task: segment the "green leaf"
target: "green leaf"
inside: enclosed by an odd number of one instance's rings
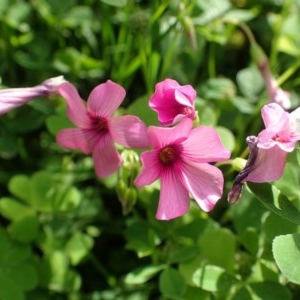
[[[34,240],[37,237],[38,233],[39,223],[38,219],[36,215],[30,215],[32,216],[27,216],[21,219],[19,219],[11,223],[9,227],[9,230],[11,234],[12,238],[13,238],[18,241],[23,242],[30,242]]]
[[[235,250],[236,244],[235,237],[228,229],[222,228],[214,229],[205,231],[201,236],[199,240],[199,244],[201,256],[203,256],[206,261],[210,264],[216,265],[221,267],[228,271],[232,271],[234,267],[234,263],[235,259],[234,260]]]
[[[27,203],[30,202],[32,191],[30,181],[28,177],[24,175],[15,175],[9,182],[8,187],[9,191],[15,196],[21,199],[26,201]]]
[[[232,216],[234,228],[237,233],[238,239],[245,248],[253,254],[256,255],[259,247],[259,237],[261,230],[261,220],[263,216],[266,212],[264,206],[262,206],[260,202],[256,200],[255,196],[247,189],[244,189],[242,197],[238,203],[234,205],[231,205],[230,209]]]
[[[252,102],[258,98],[262,91],[264,87],[264,82],[262,77],[259,71],[256,66],[253,65],[249,67],[241,70],[237,73],[237,82],[239,89],[243,95],[248,101]]]
[[[125,234],[127,241],[126,248],[129,249],[137,251],[137,252],[140,258],[141,257],[149,255],[155,250],[155,246],[157,241],[157,237],[154,231],[149,225],[148,223],[140,220],[136,220],[129,225],[125,233]]]
[[[11,299],[18,300],[25,300],[25,297],[23,292],[18,287],[12,279],[6,275],[0,273],[0,299],[3,300],[13,300]]]
[[[271,213],[264,217],[262,227],[264,235],[263,237],[264,241],[265,244],[270,245],[271,245],[273,241],[276,236],[283,235],[291,233],[295,233],[300,232],[300,227],[297,225],[282,218],[276,214]]]
[[[216,127],[216,129],[220,136],[223,146],[229,151],[233,151],[233,150],[235,147],[235,138],[232,132],[226,128],[224,127]]]
[[[290,292],[286,286],[284,286],[277,282],[257,282],[249,284],[249,286],[252,291],[258,298],[259,299],[265,299],[280,300],[285,299],[283,300],[288,300],[292,299],[292,296]]]
[[[300,193],[299,186],[300,178],[299,165],[297,165],[297,162],[291,161],[292,162],[287,162],[282,176],[279,180],[275,182],[275,186],[286,196],[296,201],[299,201],[300,197]]]
[[[200,93],[202,98],[209,100],[213,100],[224,101],[230,99],[232,99],[236,94],[236,88],[234,82],[227,78],[210,78],[201,86]]]
[[[69,240],[66,245],[65,250],[68,255],[70,258],[70,260],[73,265],[77,265],[89,252],[93,246],[93,239],[89,236],[88,235],[81,232],[76,232]]]
[[[33,262],[34,260],[29,246],[14,242],[10,240],[6,232],[0,226],[0,245],[1,243],[0,252],[0,299],[10,300],[11,299],[25,299],[24,295],[24,291],[28,291],[33,289],[37,286],[38,282],[38,277],[36,268]]]
[[[46,171],[40,171],[33,174],[31,179],[24,175],[17,175],[12,178],[9,183],[9,189],[12,194],[23,200],[29,205],[36,211],[43,211],[43,212],[51,210],[51,207],[55,183],[54,179],[52,175]]]
[[[231,10],[227,12],[223,18],[226,20],[233,22],[237,22],[237,21],[241,22],[245,22],[249,21],[254,18],[256,14],[254,14],[253,10],[239,9],[231,9]]]
[[[31,178],[33,188],[32,189],[31,205],[37,210],[44,211],[48,211],[51,207],[50,202],[53,191],[52,188],[53,188],[55,184],[54,182],[53,175],[45,171],[40,171],[35,173],[34,173],[32,177]]]
[[[14,268],[13,272],[11,272],[11,278],[16,282],[17,282],[19,289],[26,291],[29,291],[35,289],[38,284],[39,281],[38,274],[36,267],[32,259],[32,261],[26,260],[20,267],[22,271],[21,270],[21,273],[19,268]]]
[[[283,274],[290,281],[296,284],[300,284],[300,267],[299,269],[300,263],[300,234],[293,234],[281,235],[276,237],[273,242],[273,254],[276,262],[280,270]]]
[[[143,284],[153,277],[159,272],[165,268],[165,266],[163,265],[152,265],[148,266],[143,266],[134,270],[126,275],[125,279],[125,283],[130,285],[135,284],[133,285],[139,284]]]
[[[217,123],[217,115],[215,109],[209,106],[203,101],[198,100],[198,98],[196,98],[196,106],[195,106],[199,116],[200,124],[203,125],[215,126]]]
[[[176,251],[176,250],[171,253],[169,259],[168,257],[168,262],[171,263],[175,263],[187,261],[193,258],[198,254],[199,254],[199,247],[196,245],[184,245]]]
[[[290,201],[282,194],[275,187],[268,183],[264,183],[258,184],[248,182],[247,185],[252,193],[256,196],[258,200],[270,210],[283,218],[300,226],[300,214],[299,210],[295,207],[291,201]]]
[[[74,27],[82,25],[91,25],[93,18],[93,12],[91,8],[87,6],[75,6],[70,9],[66,15],[66,16],[62,21],[66,27]]]
[[[25,216],[32,215],[33,211],[30,207],[22,203],[17,201],[12,198],[4,197],[0,199],[0,213],[6,218],[12,220],[12,221],[21,219],[25,217]]]
[[[49,132],[55,136],[59,133],[58,132],[65,128],[70,128],[75,127],[65,115],[50,115],[46,120],[46,124],[49,131]]]
[[[196,286],[201,288],[204,290],[212,292],[217,292],[226,291],[230,289],[234,284],[238,283],[238,281],[235,277],[235,276],[227,272],[222,268],[217,266],[211,265],[206,265],[205,267],[197,269],[193,275],[193,281]]]
[[[129,114],[136,115],[148,125],[154,125],[158,123],[158,117],[156,113],[152,110],[150,109],[148,101],[149,101],[149,97],[145,96],[137,99],[126,109],[126,113]]]
[[[17,154],[18,149],[17,145],[17,141],[16,137],[11,135],[7,133],[1,133],[0,140],[0,157],[6,159],[11,158]]]
[[[182,299],[183,294],[185,293],[186,287],[186,283],[184,277],[176,270],[172,268],[166,268],[161,274],[159,280],[159,286],[160,290],[165,297],[173,299]]]
[[[183,297],[183,299],[192,300],[211,300],[211,295],[210,293],[199,288],[188,286],[185,293]]]
[[[119,7],[123,7],[127,4],[127,0],[100,0],[104,3],[114,6]]]
[[[234,260],[236,242],[235,237],[229,230],[224,228],[218,229],[213,229],[205,231],[201,236],[199,240],[199,244],[201,256],[203,256],[204,260],[208,262],[209,264],[216,265],[223,268],[228,271],[233,271],[235,258]]]
[[[78,291],[81,284],[81,280],[78,274],[74,270],[69,267],[69,261],[67,257],[64,253],[59,251],[55,251],[46,257],[45,258],[41,265],[41,273],[42,285],[48,288],[53,291],[59,292],[63,292]]]

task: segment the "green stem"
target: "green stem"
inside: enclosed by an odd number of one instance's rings
[[[116,286],[117,282],[116,278],[109,274],[109,272],[100,264],[98,260],[93,253],[89,253],[88,257],[93,264],[93,265],[98,272],[105,278],[108,285],[112,288],[113,288]]]
[[[287,1],[283,1],[283,5],[282,10],[280,14],[280,17],[278,21],[274,27],[274,35],[272,39],[270,54],[270,63],[271,69],[275,70],[274,69],[276,66],[276,62],[278,51],[278,44],[281,33],[282,26],[285,20],[289,13],[290,8],[293,3],[293,0],[285,0]]]
[[[208,73],[210,78],[215,78],[216,76],[216,72],[215,55],[215,44],[211,42],[209,50],[208,65]]]
[[[299,69],[300,65],[300,57],[292,66],[287,69],[284,73],[279,76],[277,80],[277,84],[280,86],[281,85],[286,81]]]

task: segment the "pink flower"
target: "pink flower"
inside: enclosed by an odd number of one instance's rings
[[[9,111],[26,103],[38,97],[43,96],[47,96],[56,93],[57,88],[61,83],[65,82],[62,76],[58,76],[60,77],[51,78],[45,81],[39,85],[33,87],[19,88],[12,88],[4,89],[0,90],[0,115],[2,115]]]
[[[275,79],[270,70],[269,65],[267,58],[263,58],[262,61],[258,65],[262,75],[265,82],[265,83],[269,97],[270,102],[279,104],[283,109],[288,109],[291,107],[290,94],[279,87]]]
[[[150,97],[149,105],[152,109],[158,113],[158,117],[160,125],[167,126],[172,125],[178,122],[184,118],[194,119],[196,115],[194,104],[196,96],[196,92],[191,85],[180,86],[177,81],[170,79],[165,79],[164,81],[157,83],[155,89],[155,93]]]
[[[266,128],[259,133],[257,137],[251,136],[246,139],[249,146],[250,152],[249,158],[245,167],[237,176],[231,189],[228,196],[228,200],[231,204],[237,202],[241,195],[242,185],[246,181],[258,183],[276,181],[282,176],[285,166],[287,153],[292,152],[295,148],[296,144],[300,139],[300,107],[291,113],[286,112],[279,104],[271,103],[272,104],[265,105],[261,111],[263,120]]]
[[[177,126],[170,128],[163,128],[151,126],[147,129],[150,141],[154,149],[141,154],[141,159],[143,167],[135,182],[137,186],[149,185],[159,178],[161,185],[159,203],[156,215],[156,219],[167,220],[181,216],[189,210],[189,194],[191,194],[198,204],[205,211],[211,211],[221,196],[223,189],[223,176],[221,171],[216,167],[208,163],[225,160],[230,157],[230,152],[224,148],[217,133],[213,128],[202,126],[192,129],[192,120],[185,117]]]
[[[270,78],[270,80],[268,84],[268,89],[270,101],[279,104],[282,108],[287,109],[289,109],[291,106],[290,93],[286,91],[285,91],[279,87],[278,86],[275,79],[274,78]]]
[[[101,178],[108,176],[118,170],[122,162],[122,158],[115,147],[114,142],[126,147],[141,148],[146,148],[149,144],[145,125],[139,118],[130,115],[124,116],[112,116],[123,101],[126,92],[123,87],[109,80],[105,83],[101,84],[94,88],[88,98],[87,105],[83,102],[74,86],[67,82],[58,87],[58,93],[67,100],[67,112],[69,119],[79,128],[71,128],[62,130],[57,136],[57,143],[63,147],[67,148],[80,150],[86,154],[92,153],[94,161],[96,173]]]
[[[269,182],[278,180],[282,175],[285,166],[286,156],[288,152],[292,152],[295,148],[296,144],[300,139],[299,121],[300,119],[300,107],[291,113],[286,112],[279,104],[272,103],[264,106],[261,112],[264,123],[266,128],[259,133],[257,142],[258,152],[257,158],[255,162],[255,167],[245,180],[245,181],[258,182]]]

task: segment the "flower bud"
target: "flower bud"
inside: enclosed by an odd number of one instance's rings
[[[48,96],[57,92],[57,87],[65,81],[63,76],[59,76],[52,78],[48,79],[39,85],[33,87],[17,88],[9,88],[0,90],[0,115],[2,115],[9,111],[26,103],[38,97],[43,96]]]

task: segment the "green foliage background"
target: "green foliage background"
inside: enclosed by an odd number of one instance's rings
[[[225,198],[236,174],[236,159],[221,167],[226,181],[223,197],[212,213],[203,213],[192,200],[189,214],[168,223],[154,219],[159,192],[154,186],[139,191],[135,205],[124,210],[119,200],[121,188],[118,184],[120,177],[130,171],[130,164],[124,167],[120,173],[101,181],[95,177],[92,160],[81,153],[62,149],[55,143],[55,134],[62,128],[72,126],[66,118],[64,100],[58,97],[39,99],[0,117],[0,300],[81,299],[85,300],[136,299],[175,299],[196,300],[221,299],[242,300],[270,299],[274,300],[299,299],[300,295],[300,212],[300,187],[299,156],[296,152],[290,155],[283,178],[273,185],[248,185],[239,204],[230,206]],[[258,133],[262,127],[260,109],[268,100],[263,80],[250,54],[248,37],[240,24],[245,24],[269,57],[271,70],[284,89],[290,91],[293,107],[299,106],[300,64],[300,1],[254,0],[148,0],[0,0],[0,75],[2,88],[33,86],[47,79],[61,74],[75,85],[85,100],[93,86],[110,79],[126,87],[127,93],[122,112],[139,115],[147,124],[157,125],[157,117],[148,107],[148,101],[156,82],[169,77],[183,84],[192,84],[198,93],[197,106],[201,123],[217,127],[225,145],[232,153],[232,159],[245,156],[246,136]]]

